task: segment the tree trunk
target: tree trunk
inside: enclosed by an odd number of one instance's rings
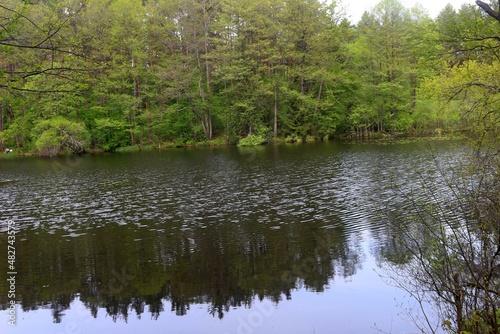
[[[458,333],[462,333],[465,330],[463,318],[463,295],[462,288],[460,283],[459,276],[456,272],[453,276],[454,291],[453,296],[454,294],[454,299],[456,315],[457,331]]]
[[[211,141],[212,137],[212,127],[211,114],[207,105],[206,96],[206,92],[203,86],[202,81],[203,81],[201,69],[202,69],[199,50],[196,51],[197,57],[198,68],[200,72],[198,84],[199,88],[199,94],[202,101],[202,110],[203,114],[201,118],[202,125],[204,130],[206,139]],[[208,65],[205,63],[206,67]]]
[[[129,127],[130,138],[131,146],[133,146],[135,141],[133,128],[132,123],[132,121]]]
[[[136,108],[136,101],[133,101],[129,115],[129,127],[131,144],[129,145],[133,146],[135,144],[134,129],[135,120]],[[141,94],[140,89],[140,76],[136,76],[134,79],[133,94],[134,99],[139,99]]]
[[[152,143],[152,134],[151,123],[151,119],[150,106],[149,97],[147,97],[146,100],[146,110],[147,114],[148,130],[148,144],[151,145]]]
[[[277,138],[278,134],[278,87],[276,82],[275,81],[274,90],[274,121],[273,132],[274,138]]]
[[[4,104],[2,104],[0,108],[0,132],[3,132],[4,130]],[[0,139],[0,152],[3,152],[4,150],[4,143],[3,139]]]
[[[205,58],[204,64],[205,66],[205,74],[206,94],[209,95],[210,93],[210,66],[208,58],[208,49],[209,43],[208,39],[209,33],[209,14],[207,10],[207,3],[203,1],[203,15],[204,37],[203,41]],[[207,132],[206,130],[206,136],[207,140],[212,140],[212,116],[209,107],[204,100],[204,114]]]
[[[318,107],[321,100],[322,92],[323,91],[324,79],[321,79],[317,98],[317,102],[314,108],[314,122],[313,126],[316,127],[317,123],[317,118]],[[316,131],[316,129],[313,130]]]

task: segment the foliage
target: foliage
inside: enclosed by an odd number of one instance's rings
[[[420,134],[433,132],[436,127],[445,131],[470,127],[471,122],[457,117],[467,109],[466,104],[455,109],[444,106],[435,111],[446,94],[430,94],[431,87],[439,87],[434,93],[445,90],[445,77],[459,76],[459,68],[476,63],[478,67],[491,65],[494,59],[488,51],[496,45],[493,35],[499,29],[471,6],[464,6],[458,12],[448,6],[436,20],[431,19],[422,7],[406,8],[397,0],[383,0],[354,25],[342,16],[338,3],[327,4],[316,0],[200,1],[159,0],[149,1],[132,0],[84,1],[72,0],[28,3],[20,0],[8,0],[0,10],[2,15],[0,85],[0,132],[4,132],[0,145],[15,146],[24,151],[57,146],[56,136],[48,132],[38,143],[30,136],[32,124],[58,117],[83,124],[90,135],[89,148],[113,151],[120,147],[175,142],[181,145],[192,142],[211,141],[213,137],[234,138],[253,135],[261,126],[270,130],[262,137],[268,141],[274,138],[319,138],[343,135],[369,137],[402,133]],[[482,37],[459,42],[461,31]],[[454,49],[472,51],[452,53]]]
[[[495,74],[500,68],[500,62],[495,60],[487,63],[479,62],[476,60],[464,61],[462,65],[452,68],[448,70],[440,76],[427,80],[425,84],[424,89],[435,94],[435,101],[441,101],[441,105],[438,117],[444,120],[459,122],[456,118],[461,118],[465,124],[474,124],[471,130],[480,135],[486,132],[498,130],[500,118],[496,110],[496,104],[500,95],[500,82]],[[451,100],[455,101],[455,103],[447,103]]]
[[[84,152],[88,135],[87,131],[83,125],[79,123],[68,121],[67,119],[60,117],[50,119],[39,122],[34,128],[32,132],[33,136],[35,139],[35,146],[37,150],[41,155],[50,157],[58,154],[62,151],[68,151],[72,153],[80,153]]]
[[[7,146],[48,156],[67,152],[81,153],[90,148],[112,151],[168,142],[179,147],[200,142],[213,143],[216,136],[228,142],[240,137],[239,146],[258,145],[280,137],[293,141],[338,135],[365,138],[462,130],[473,131],[476,152],[467,172],[438,190],[426,179],[421,190],[433,203],[423,203],[406,192],[402,194],[416,214],[407,218],[421,222],[419,230],[410,230],[397,218],[395,227],[400,245],[406,247],[409,256],[398,260],[400,265],[394,278],[421,302],[428,300],[438,305],[445,329],[455,332],[498,333],[498,277],[499,167],[498,156],[500,84],[497,79],[500,26],[496,14],[485,15],[477,6],[465,5],[458,10],[448,5],[436,19],[431,19],[421,7],[405,8],[399,0],[382,0],[354,25],[339,14],[337,2],[329,4],[316,0],[147,0],[92,0],[36,1],[6,0],[0,8],[0,148]]]
[[[94,143],[106,151],[114,151],[119,147],[124,146],[128,143],[127,126],[125,122],[121,120],[116,120],[108,118],[99,118],[94,120],[95,124],[93,127],[93,137]]]
[[[264,144],[266,141],[266,140],[263,136],[254,134],[250,135],[248,135],[248,136],[239,140],[238,145],[239,146],[255,146]]]

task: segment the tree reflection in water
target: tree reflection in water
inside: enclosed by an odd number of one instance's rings
[[[268,299],[277,304],[284,298],[291,299],[293,290],[303,287],[321,293],[336,275],[346,277],[355,274],[359,261],[358,251],[339,222],[336,228],[326,229],[324,223],[313,221],[308,223],[273,226],[269,224],[233,223],[186,228],[181,231],[176,224],[165,222],[163,229],[148,229],[111,224],[91,230],[88,234],[74,238],[63,237],[64,231],[23,230],[19,232],[17,253],[18,271],[17,289],[23,311],[35,310],[41,307],[52,309],[54,322],[60,322],[73,300],[77,298],[83,303],[93,317],[97,317],[99,309],[104,309],[113,320],[127,320],[131,312],[140,317],[147,311],[154,320],[164,311],[164,301],[170,301],[171,311],[180,316],[187,314],[192,304],[209,304],[208,312],[221,319],[232,307],[250,307],[255,299]],[[7,309],[6,293],[1,293],[0,298],[2,308]],[[0,290],[7,291],[6,282],[1,281]],[[7,235],[0,235],[3,240]]]

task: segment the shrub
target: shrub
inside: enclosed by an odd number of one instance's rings
[[[263,136],[259,135],[248,135],[248,136],[239,140],[238,146],[254,146],[261,145],[265,143],[266,143],[266,139]]]
[[[113,151],[117,150],[117,148],[129,145],[130,136],[129,138],[129,130],[127,125],[124,121],[111,119],[112,118],[101,118],[99,119],[95,119],[95,126],[93,130],[93,137],[94,143],[106,151]]]
[[[62,117],[56,117],[56,118],[40,121],[34,128],[32,134],[35,139],[35,146],[37,150],[41,155],[51,157],[56,155],[65,150],[75,153],[80,153],[84,152],[87,139],[88,133],[84,126],[79,123],[70,121]]]

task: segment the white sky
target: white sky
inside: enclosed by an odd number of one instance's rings
[[[412,8],[416,3],[420,3],[429,13],[432,17],[436,17],[443,8],[449,3],[457,10],[461,7],[462,4],[466,3],[475,5],[475,0],[398,0],[407,8]],[[371,10],[374,6],[380,2],[380,0],[342,0],[342,4],[346,7],[348,17],[352,23],[357,23],[361,17],[364,11]]]

